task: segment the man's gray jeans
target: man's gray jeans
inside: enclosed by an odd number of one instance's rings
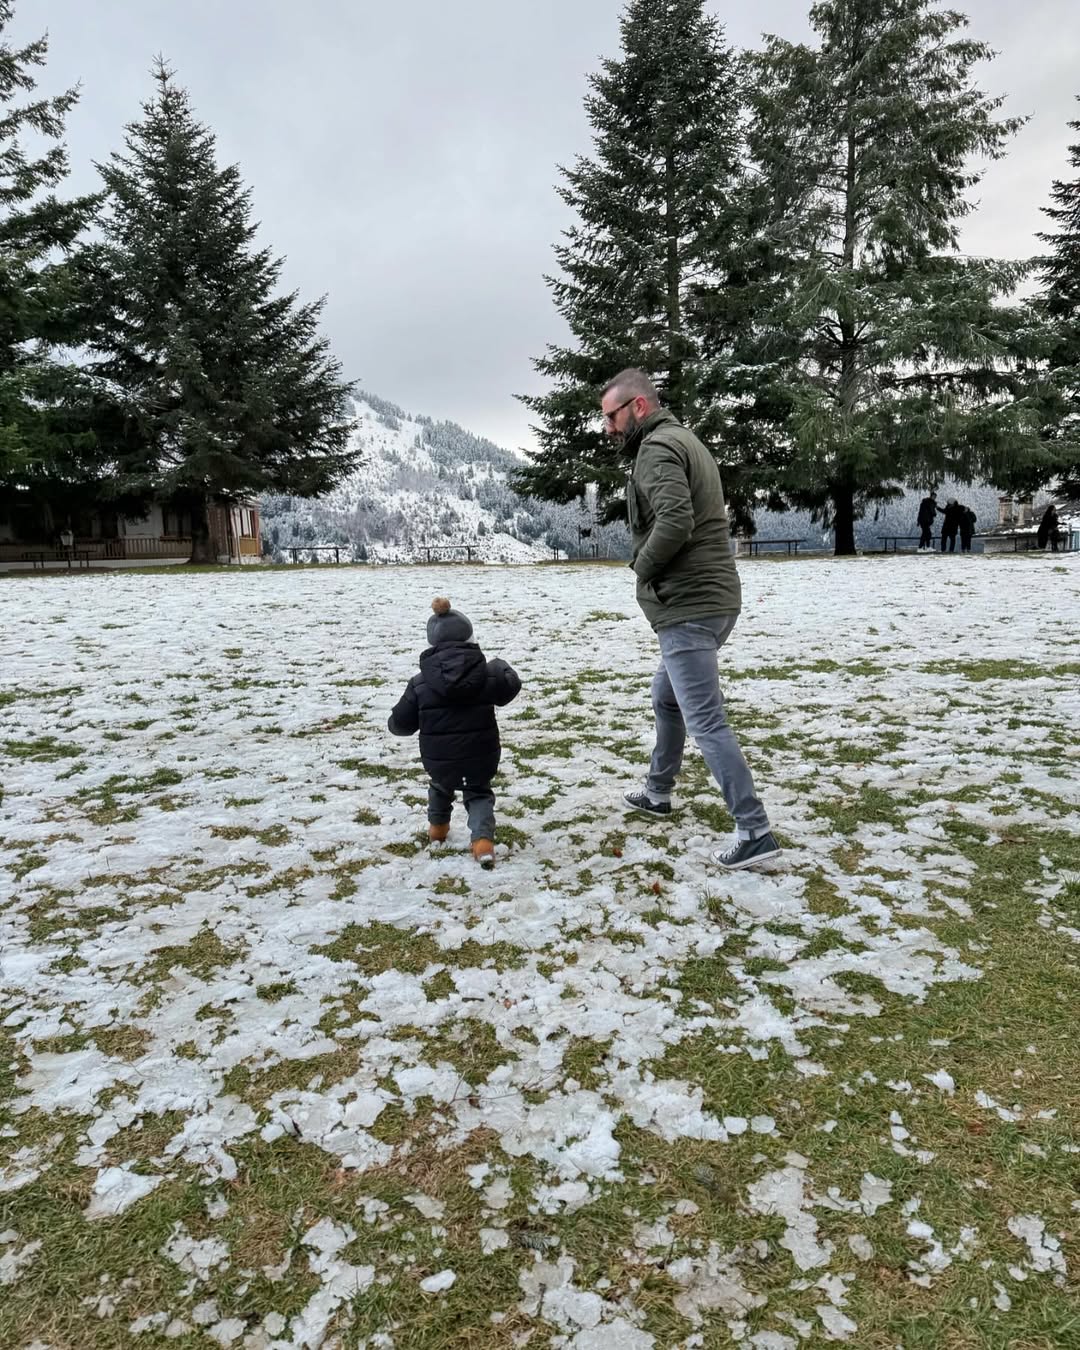
[[[687,733],[691,734],[719,785],[741,838],[753,838],[769,830],[768,815],[756,794],[752,776],[734,734],[727,721],[719,683],[717,653],[735,626],[738,615],[717,615],[658,629],[661,663],[652,681],[652,701],[656,723],[656,740],[645,790],[653,797],[668,801],[681,766]]]

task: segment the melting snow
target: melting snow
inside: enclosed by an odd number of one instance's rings
[[[161,1176],[144,1176],[132,1172],[128,1166],[104,1168],[98,1175],[93,1187],[90,1202],[84,1211],[87,1218],[97,1219],[119,1215],[144,1196],[152,1192],[162,1181]]]
[[[1010,1218],[1007,1225],[1010,1232],[1016,1237],[1027,1243],[1031,1257],[1031,1268],[1038,1273],[1052,1271],[1063,1276],[1066,1272],[1066,1264],[1060,1241],[1045,1233],[1045,1221],[1037,1215],[1024,1215]]]
[[[956,595],[935,595],[938,561],[897,559],[878,569],[857,560],[743,568],[746,610],[722,663],[748,706],[790,725],[813,697],[815,735],[829,742],[871,735],[847,716],[857,692],[845,666],[881,655],[873,689],[909,728],[901,750],[820,771],[816,803],[864,789],[941,791],[891,824],[864,824],[842,837],[789,782],[804,765],[795,750],[759,772],[764,796],[793,845],[774,872],[719,877],[709,855],[716,842],[689,810],[672,822],[668,849],[634,835],[617,857],[600,846],[622,786],[639,773],[650,739],[647,693],[656,641],[634,608],[625,569],[456,570],[436,586],[428,569],[176,577],[120,575],[80,578],[78,588],[28,577],[5,589],[0,692],[60,670],[71,693],[0,703],[0,734],[71,742],[73,754],[7,761],[0,811],[0,884],[19,879],[0,915],[0,1017],[19,1051],[14,1110],[86,1118],[74,1159],[93,1181],[88,1217],[117,1215],[147,1195],[170,1169],[194,1168],[211,1187],[208,1218],[225,1217],[219,1184],[237,1178],[236,1148],[289,1135],[357,1173],[391,1164],[396,1149],[369,1132],[389,1106],[411,1117],[435,1107],[442,1145],[490,1129],[506,1154],[540,1163],[546,1178],[527,1199],[535,1211],[556,1215],[586,1206],[623,1172],[620,1126],[633,1125],[666,1141],[763,1150],[746,1202],[784,1220],[783,1245],[801,1271],[818,1271],[836,1256],[812,1212],[818,1206],[869,1218],[893,1200],[891,1183],[867,1173],[856,1199],[817,1194],[805,1158],[776,1163],[777,1120],[738,1100],[708,1109],[700,1086],[655,1072],[667,1051],[706,1031],[724,1055],[762,1060],[783,1051],[807,1079],[829,1074],[807,1044],[823,1025],[841,1046],[847,1023],[881,1012],[875,997],[846,989],[844,976],[873,974],[889,992],[919,1002],[937,984],[980,979],[980,944],[957,951],[936,938],[924,921],[947,912],[964,913],[972,866],[950,849],[943,814],[1002,829],[983,803],[946,803],[947,794],[1003,764],[940,743],[941,676],[921,669],[920,633],[963,609],[970,633],[991,635],[1001,660],[1025,659],[1041,622],[1045,569],[1009,568],[1013,621],[1000,626],[1000,571],[992,560],[973,560]],[[414,746],[387,738],[385,713],[414,668],[432,589],[449,589],[489,653],[507,656],[523,676],[524,694],[501,717],[508,754],[501,801],[528,841],[503,851],[491,883],[473,870],[457,817],[447,849],[399,856],[424,819],[404,798],[423,786]],[[522,1257],[523,1310],[550,1319],[577,1350],[642,1350],[651,1344],[632,1307],[573,1285],[573,1264]],[[355,1232],[324,1219],[264,1274],[273,1281],[306,1261],[320,1285],[299,1314],[267,1317],[260,1335],[318,1346],[338,1309],[375,1281],[375,1269],[341,1259]],[[667,1263],[688,1321],[719,1312],[737,1328],[755,1307],[754,1250],[724,1252],[713,1244]],[[426,971],[361,974],[340,941],[377,923],[420,936],[445,958]],[[508,1054],[501,1065],[469,1077],[427,1046],[469,1020]],[[566,758],[548,744],[566,681],[589,668],[603,677],[581,686],[593,730]],[[481,1161],[467,1172],[484,1205],[483,1252],[508,1247],[502,1216],[515,1199],[510,1178]],[[162,1251],[194,1280],[206,1281],[231,1259],[227,1245],[176,1225]],[[1066,1273],[1060,1243],[1030,1214],[1008,1224],[1031,1254],[1022,1275]],[[682,1000],[674,984],[690,960],[725,962],[734,984],[729,998]],[[990,709],[1019,711],[1013,684],[953,690],[962,737]],[[173,1112],[181,1121],[156,1158],[117,1158],[120,1132]],[[0,1166],[0,1193],[32,1185],[53,1163],[52,1147],[13,1148]],[[234,1068],[257,1076],[284,1064],[304,1086],[245,1101],[224,1089]],[[841,1284],[828,1283],[819,1331],[789,1319],[800,1336],[851,1337]],[[807,667],[823,630],[839,670],[766,681],[761,669],[784,661]],[[1063,802],[1062,828],[1080,827],[1076,793],[1028,762],[1024,781]],[[1080,708],[1064,682],[1033,681],[1032,703],[1068,722]],[[1030,882],[1044,919],[1070,937],[1056,904],[1063,883],[1046,868]],[[9,1231],[0,1250],[0,1277],[9,1284],[41,1253]],[[822,868],[847,911],[838,921],[813,910],[806,877]],[[919,1279],[965,1254],[920,1227]],[[563,1057],[574,1042],[604,1045],[591,1077],[570,1078]],[[195,1322],[224,1345],[240,1333],[209,1299]],[[513,967],[455,957],[467,941],[475,953],[505,942],[521,951]],[[127,1058],[99,1049],[94,1034],[121,1028],[142,1040]],[[48,894],[61,926],[35,941],[30,912]],[[930,1162],[895,1112],[888,1135],[903,1156]],[[356,1057],[335,1082],[305,1063],[343,1050]],[[636,903],[620,879],[629,866],[661,887]],[[136,820],[93,818],[105,792],[139,813]],[[391,1228],[385,1203],[361,1203],[355,1222]],[[862,849],[859,876],[830,861],[839,843]],[[748,1338],[758,1350],[790,1350],[791,1337],[765,1330]],[[579,820],[586,845],[572,849],[549,821]],[[442,1202],[417,1191],[407,1198],[429,1221],[442,1218]],[[974,1101],[1007,1122],[1022,1116],[979,1091]],[[844,940],[813,957],[807,946],[834,926]],[[178,959],[211,937],[216,958],[203,964]],[[921,1078],[952,1097],[956,1082],[942,1068]],[[858,1260],[871,1260],[874,1245],[857,1234],[848,1243]],[[82,1035],[81,1049],[37,1049],[43,1042]],[[142,1318],[148,1331],[175,1325],[172,1312]],[[435,972],[449,974],[450,993],[428,997]],[[906,1111],[920,1091],[898,1077]],[[745,749],[754,762],[757,732],[750,717]],[[86,963],[70,971],[56,962],[74,952]],[[856,1096],[872,1074],[837,1087]],[[21,849],[43,860],[23,875]],[[745,955],[725,957],[728,933]]]

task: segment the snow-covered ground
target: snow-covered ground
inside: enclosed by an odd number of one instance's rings
[[[745,1215],[771,1217],[794,1282],[766,1298],[754,1264],[777,1259],[776,1243],[677,1242],[678,1222],[699,1208],[686,1194],[634,1234],[640,1261],[666,1273],[685,1337],[716,1321],[761,1350],[790,1350],[802,1336],[860,1340],[848,1303],[870,1240],[840,1250],[818,1227],[830,1211],[868,1220],[888,1206],[927,1255],[914,1275],[928,1284],[978,1243],[975,1232],[940,1236],[917,1214],[919,1185],[866,1173],[856,1194],[825,1193],[785,1132],[775,1099],[725,1108],[697,1080],[663,1073],[664,1055],[707,1033],[737,1069],[780,1056],[807,1085],[830,1075],[847,1039],[881,1014],[884,994],[922,1001],[938,987],[983,978],[980,949],[938,935],[937,921],[970,918],[966,889],[975,869],[944,826],[957,820],[995,832],[1046,823],[1037,793],[1062,805],[1061,828],[1080,828],[1077,742],[1052,763],[1030,752],[1054,727],[1080,727],[1078,558],[932,558],[755,562],[743,566],[744,615],[722,659],[723,684],[762,796],[789,847],[772,871],[723,876],[714,865],[720,798],[691,751],[681,812],[667,823],[626,821],[620,793],[640,780],[650,745],[648,687],[657,652],[624,567],[416,568],[16,579],[0,588],[0,1025],[10,1040],[14,1114],[0,1133],[0,1203],[66,1167],[78,1181],[87,1225],[123,1222],[184,1177],[202,1180],[210,1224],[228,1214],[239,1163],[254,1143],[300,1142],[346,1174],[383,1176],[417,1145],[377,1126],[395,1113],[418,1123],[446,1156],[475,1136],[491,1142],[468,1172],[482,1218],[469,1238],[478,1251],[519,1266],[517,1295],[495,1311],[579,1347],[659,1345],[633,1288],[582,1279],[583,1259],[563,1249],[513,1250],[508,1225],[513,1196],[542,1222],[583,1212],[630,1175],[628,1129],[670,1144],[745,1150],[756,1171],[740,1200]],[[415,668],[431,596],[444,592],[472,618],[479,644],[520,671],[524,692],[500,717],[505,748],[497,808],[505,831],[494,873],[475,868],[458,815],[447,847],[428,852],[416,745],[387,735],[386,714]],[[362,1291],[410,1278],[408,1265],[353,1264],[347,1249],[364,1227],[401,1221],[373,1190],[351,1225],[309,1213],[290,1250],[317,1287],[302,1306],[254,1319],[205,1301],[232,1258],[227,1238],[176,1224],[160,1259],[190,1276],[183,1292],[132,1321],[131,1333],[204,1333],[223,1345],[317,1346]],[[889,1148],[912,1171],[932,1169],[934,1154],[905,1130],[900,1112],[922,1097],[962,1095],[972,1112],[1011,1110],[943,1068],[898,1092]],[[1035,1212],[1010,1218],[1017,1279],[1065,1280],[1061,1240]],[[0,1282],[15,1289],[50,1257],[20,1226],[0,1224]],[[1027,887],[1045,927],[1067,944],[1080,938],[1054,904],[1064,882],[1049,862]],[[689,997],[681,973],[729,951],[724,997]],[[471,1076],[451,1049],[483,1033],[500,1061]],[[453,1297],[454,1271],[433,1266],[420,1286],[424,1298]],[[445,1200],[417,1195],[409,1222],[438,1229]],[[422,959],[379,965],[394,932],[409,935]],[[154,1119],[174,1122],[151,1154],[125,1150]],[[970,679],[962,667],[985,660],[1017,664]],[[811,902],[823,884],[835,900],[835,914]],[[875,978],[880,994],[852,988],[851,975]]]

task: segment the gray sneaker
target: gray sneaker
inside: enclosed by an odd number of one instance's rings
[[[650,798],[645,790],[625,794],[623,800],[626,806],[631,810],[659,816],[665,816],[670,814],[672,810],[671,801],[663,801]]]
[[[713,858],[725,870],[741,870],[779,856],[782,850],[771,832],[767,833],[751,840],[738,840],[728,848],[714,852]]]

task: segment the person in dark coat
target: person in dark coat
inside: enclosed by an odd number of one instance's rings
[[[429,839],[435,843],[447,839],[456,790],[460,790],[468,819],[474,857],[485,868],[494,867],[495,799],[491,781],[499,765],[501,747],[495,707],[508,705],[522,688],[516,672],[503,659],[488,660],[474,641],[472,623],[444,598],[435,598],[427,625],[428,648],[419,657],[420,672],[412,677],[390,715],[387,728],[394,735],[409,736],[419,731],[420,760],[431,779],[428,790]]]
[[[1049,541],[1052,552],[1057,552],[1060,538],[1058,513],[1055,505],[1052,501],[1047,507],[1040,521],[1037,533],[1037,545],[1044,550]]]
[[[961,506],[961,514],[959,520],[959,528],[961,552],[970,552],[977,518],[971,507]]]
[[[955,498],[950,498],[944,508],[941,538],[941,551],[955,551],[956,539],[964,509]]]
[[[937,504],[935,491],[931,491],[920,503],[917,516],[917,523],[920,529],[920,536],[918,548],[922,550],[932,548],[932,530],[938,512],[942,510]]]

